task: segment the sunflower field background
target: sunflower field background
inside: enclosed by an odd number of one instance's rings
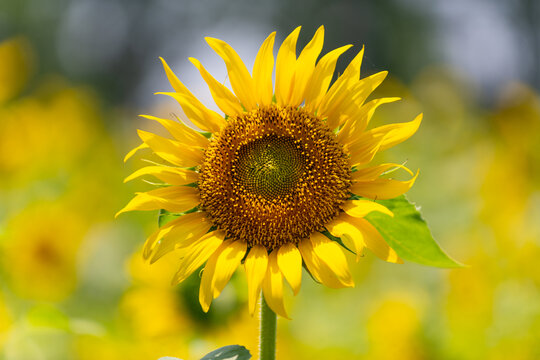
[[[138,159],[123,164],[123,155],[137,144],[135,128],[155,130],[137,114],[183,114],[172,100],[151,94],[170,89],[157,56],[163,56],[192,91],[210,107],[211,94],[187,59],[191,55],[202,59],[216,78],[226,83],[225,68],[204,42],[203,36],[219,37],[231,43],[250,67],[265,35],[277,29],[279,41],[298,25],[303,25],[299,48],[322,23],[326,29],[325,51],[343,45],[366,46],[362,77],[386,69],[390,74],[375,96],[401,96],[403,100],[380,109],[373,118],[376,126],[424,113],[423,123],[415,137],[380,156],[420,170],[420,176],[407,197],[420,205],[437,241],[453,256],[470,267],[447,271],[413,264],[396,265],[377,261],[368,253],[353,269],[356,288],[337,291],[306,281],[300,295],[286,299],[293,320],[278,320],[278,359],[540,359],[540,349],[540,19],[540,3],[528,0],[510,2],[481,0],[448,2],[423,0],[254,2],[235,0],[220,3],[208,1],[78,0],[7,0],[0,3],[0,360],[155,359],[166,355],[195,360],[219,346],[240,343],[256,354],[258,320],[248,315],[245,275],[239,271],[206,315],[198,305],[198,273],[173,288],[169,282],[176,269],[171,256],[150,266],[141,259],[143,241],[157,226],[157,214],[133,213],[113,219],[134,192],[152,186],[138,181],[123,185],[123,179],[142,165]],[[352,59],[345,54],[338,64],[339,72]]]

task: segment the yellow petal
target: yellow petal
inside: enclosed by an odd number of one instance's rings
[[[200,284],[199,295],[199,301],[203,311],[208,312],[210,306],[213,299],[213,281],[216,270],[216,266],[217,260],[222,252],[230,243],[230,241],[224,241],[218,248],[210,257],[207,262],[203,270],[202,276]]]
[[[374,180],[380,177],[382,174],[392,170],[393,169],[402,169],[409,173],[413,177],[413,173],[408,168],[400,164],[392,163],[381,164],[376,166],[363,168],[353,172],[351,177],[353,181],[363,181]]]
[[[137,151],[142,149],[149,148],[149,146],[143,142],[143,143],[136,147],[130,151],[128,153],[125,157],[124,160],[124,162],[127,162]]]
[[[189,246],[185,251],[186,255],[182,260],[179,268],[172,280],[172,285],[177,284],[183,281],[193,273],[197,269],[204,264],[207,260],[217,249],[222,243],[226,234],[224,231],[218,230],[206,234]]]
[[[364,45],[362,48],[349,64],[343,73],[340,77],[341,81],[349,83],[353,83],[357,82],[360,78],[360,71],[362,63],[365,47],[364,49]]]
[[[339,107],[344,100],[345,99],[350,96],[355,84],[359,81],[360,71],[364,49],[363,47],[361,50],[348,66],[342,75],[336,80],[327,93],[322,99],[318,114],[319,116],[326,117],[328,113]]]
[[[377,257],[388,262],[395,263],[403,263],[403,261],[396,253],[386,242],[384,239],[371,223],[364,219],[351,217],[351,216],[346,215],[342,218],[349,223],[355,228],[360,231],[367,248],[371,250]]]
[[[207,84],[210,90],[212,96],[215,102],[220,109],[226,114],[232,116],[239,116],[243,114],[243,109],[240,103],[234,94],[222,84],[217,81],[212,75],[210,75],[202,65],[199,60],[192,58],[188,58],[199,70],[201,75]]]
[[[291,98],[287,100],[288,105],[295,107],[301,104],[305,97],[306,87],[314,71],[316,61],[322,49],[324,40],[324,26],[320,26],[311,40],[303,49],[296,62],[296,66],[292,88]]]
[[[397,97],[393,97],[391,98],[383,98],[375,99],[361,106],[360,110],[358,114],[347,114],[348,118],[344,120],[344,125],[339,132],[338,137],[338,141],[343,144],[348,144],[352,142],[365,130],[371,119],[375,111],[380,105],[397,101],[402,98]]]
[[[212,282],[213,292],[213,298],[217,298],[228,282],[233,274],[237,269],[247,250],[247,244],[243,241],[235,241],[228,244],[226,248],[222,251],[217,260],[216,265],[216,271]]]
[[[384,150],[396,145],[406,140],[412,136],[416,132],[419,127],[422,120],[423,114],[419,114],[414,120],[410,122],[393,124],[386,125],[369,130],[366,134],[375,138],[384,138],[380,150]]]
[[[255,93],[257,102],[261,105],[271,105],[273,96],[273,92],[272,75],[274,63],[273,50],[276,32],[272,32],[266,39],[261,46],[255,60],[252,73]]]
[[[269,256],[266,276],[264,278],[262,287],[265,300],[268,305],[276,314],[288,319],[289,319],[284,306],[283,295],[283,277],[277,262],[277,250],[274,250]]]
[[[326,228],[333,236],[341,238],[345,245],[356,253],[356,261],[358,262],[363,255],[363,251],[366,246],[362,232],[355,227],[349,222],[346,220],[350,217],[346,214],[342,212],[338,217],[334,218],[331,222],[325,225]]]
[[[345,51],[349,49],[353,45],[346,45],[332,51],[323,56],[317,64],[306,89],[305,109],[311,112],[315,112],[318,108],[322,99],[327,91],[333,76],[336,64],[338,59]]]
[[[353,100],[358,104],[363,104],[367,98],[384,80],[387,77],[388,73],[387,71],[382,71],[377,73],[376,73],[365,78],[361,79],[355,84]]]
[[[339,278],[315,252],[313,242],[309,237],[305,239],[301,240],[298,247],[300,251],[307,268],[315,280],[331,288],[340,288],[352,286],[353,285],[346,284]]]
[[[276,60],[276,76],[275,93],[277,104],[283,106],[287,106],[293,84],[293,77],[296,65],[296,45],[301,27],[299,26],[285,39],[278,52]]]
[[[261,290],[263,280],[266,274],[268,262],[268,256],[266,248],[260,245],[256,245],[250,249],[245,261],[245,270],[247,275],[248,287],[248,304],[250,315],[254,314],[257,302],[257,299]]]
[[[190,128],[181,122],[172,120],[159,118],[154,116],[146,115],[138,115],[144,118],[158,122],[169,131],[174,138],[180,142],[192,146],[198,147],[204,149],[208,148],[209,140],[200,133]]]
[[[335,106],[331,107],[326,110],[326,114],[328,117],[329,126],[334,127],[340,126],[348,119],[359,119],[363,110],[362,106],[367,98],[382,82],[389,72],[383,71],[370,76],[355,83],[352,86],[347,96],[344,97],[342,102],[337,107]]]
[[[196,126],[205,131],[216,132],[225,124],[225,120],[220,115],[213,111],[206,108],[180,81],[174,74],[166,63],[164,59],[160,58],[163,64],[165,71],[170,82],[176,92],[173,93],[163,92],[156,93],[168,95],[176,99],[179,103],[187,116]]]
[[[138,134],[142,141],[148,145],[152,149],[154,153],[172,164],[183,167],[191,167],[200,165],[202,162],[204,154],[199,148],[193,148],[185,145],[177,141],[165,138],[152,133],[140,130],[137,130]]]
[[[295,245],[291,243],[287,243],[279,248],[277,255],[277,262],[281,271],[283,275],[290,285],[293,290],[294,294],[297,295],[300,289],[301,284],[302,272],[302,258],[300,253],[298,249]]]
[[[143,258],[148,259],[157,248],[162,247],[165,243],[169,245],[172,243],[172,248],[174,249],[175,244],[181,245],[185,242],[195,238],[197,239],[204,235],[210,228],[211,224],[202,212],[195,212],[183,215],[167,223],[152,234],[145,243],[143,250]],[[163,239],[166,237],[166,241]]]
[[[299,241],[298,248],[302,256],[302,258],[306,265],[307,269],[313,278],[319,283],[323,283],[320,274],[320,265],[318,260],[315,256],[313,250],[313,246],[311,241],[308,237]]]
[[[117,217],[122,213],[130,211],[143,211],[164,209],[173,212],[183,212],[191,209],[197,206],[200,202],[199,190],[196,188],[185,186],[171,186],[169,187],[160,188],[143,193],[139,193],[121,210],[114,216]]]
[[[344,211],[349,215],[355,217],[363,218],[368,214],[374,211],[380,212],[388,215],[393,217],[393,213],[389,209],[382,205],[378,203],[372,201],[366,200],[350,200],[352,201],[347,201],[341,206]]]
[[[136,171],[126,178],[123,182],[127,182],[144,175],[152,175],[163,181],[168,184],[173,185],[184,185],[192,183],[197,182],[199,178],[199,174],[194,171],[180,168],[167,166],[160,166],[149,166],[141,168]]]
[[[353,182],[350,191],[355,194],[364,197],[372,199],[391,199],[401,195],[408,191],[413,185],[419,173],[419,170],[414,177],[407,181],[400,181],[392,179],[377,179],[369,181],[359,181]]]
[[[345,146],[346,150],[350,153],[350,159],[349,159],[351,166],[354,166],[369,163],[374,157],[379,150],[382,143],[384,139],[380,138],[375,138],[368,135],[365,133],[355,141]]]
[[[189,94],[193,96],[189,91],[178,78],[174,73],[166,62],[162,57],[159,57],[162,63],[167,77],[171,85],[176,92]]]
[[[207,37],[205,39],[209,45],[225,62],[228,72],[232,88],[244,107],[249,111],[257,107],[257,103],[255,95],[253,80],[250,75],[248,70],[239,56],[230,45],[221,40]]]
[[[326,277],[335,277],[342,286],[349,287],[353,287],[354,285],[345,256],[339,245],[322,234],[318,232],[316,232],[311,235],[310,239],[313,245],[313,252],[318,258],[321,264],[327,265],[325,266],[321,266],[321,273],[327,272],[327,274],[322,276],[323,280]]]

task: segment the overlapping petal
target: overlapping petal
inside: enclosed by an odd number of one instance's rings
[[[374,114],[375,110],[381,105],[401,100],[397,97],[390,97],[386,98],[381,98],[372,100],[358,108],[358,114],[355,115],[351,114],[347,114],[345,118],[341,120],[345,123],[340,130],[337,137],[338,141],[343,144],[348,144],[354,141],[356,136],[365,130]]]
[[[122,209],[115,215],[116,217],[122,213],[129,211],[141,211],[165,209],[165,210],[173,212],[183,212],[191,209],[195,207],[199,204],[199,194],[198,189],[187,186],[172,186],[168,187],[160,188],[143,193],[139,193]]]
[[[314,232],[310,238],[304,239],[299,243],[299,249],[306,264],[308,269],[314,277],[328,287],[335,288],[352,287],[354,285],[345,256],[337,243],[333,242],[325,236],[318,232]]]
[[[252,73],[253,75],[254,90],[256,95],[257,102],[261,105],[269,105],[272,103],[273,95],[272,72],[273,74],[274,62],[273,49],[276,32],[272,32],[266,39],[261,46],[255,60]]]
[[[190,170],[176,167],[161,165],[155,165],[153,166],[147,166],[139,169],[133,173],[129,176],[125,178],[124,182],[127,182],[142,176],[146,175],[150,175],[154,176],[168,184],[173,185],[185,185],[189,184],[194,183],[199,180],[199,175],[197,172]]]
[[[187,126],[181,122],[172,120],[159,118],[154,116],[146,115],[138,115],[144,118],[155,121],[159,123],[179,142],[192,147],[197,147],[202,149],[206,149],[210,141],[200,133]]]
[[[219,247],[210,257],[203,271],[203,275],[201,281],[199,295],[199,300],[204,312],[207,312],[213,299],[219,296],[221,292],[230,279],[232,275],[236,270],[245,254],[247,247],[246,243],[239,241],[225,240]]]
[[[223,242],[226,233],[219,230],[208,233],[188,246],[185,250],[185,255],[180,264],[179,268],[173,278],[171,283],[177,284],[183,281],[193,273],[197,269],[204,264]]]
[[[257,108],[257,103],[255,93],[253,80],[242,60],[230,45],[223,41],[218,39],[207,37],[206,40],[209,45],[224,61],[226,65],[232,88],[242,104],[246,109],[247,111]]]
[[[344,213],[336,219],[334,225],[329,230],[334,236],[347,237],[356,241],[361,242],[379,258],[388,262],[397,263],[401,263],[403,262],[391,247],[386,242],[382,236],[366,219],[354,217]]]
[[[351,187],[351,192],[360,196],[372,199],[391,199],[401,195],[408,191],[413,185],[419,174],[419,170],[410,180],[402,181],[391,179],[380,178],[372,180],[362,181],[359,180],[355,181]]]
[[[276,60],[275,96],[278,105],[287,107],[288,103],[287,101],[290,97],[294,73],[296,65],[296,45],[301,27],[297,27],[283,42],[278,52]]]
[[[197,239],[204,235],[212,226],[210,222],[206,217],[205,213],[199,212],[195,212],[183,215],[161,227],[151,235],[147,239],[143,248],[143,257],[148,260],[154,251],[158,248],[165,247],[168,249],[174,249],[175,244],[181,245],[190,240]]]
[[[353,45],[346,45],[332,51],[323,56],[317,63],[315,69],[306,89],[305,102],[305,109],[311,112],[315,112],[319,108],[320,104],[328,89],[333,76],[337,61],[340,56]]]
[[[361,218],[374,211],[380,212],[388,215],[393,217],[393,213],[389,209],[382,205],[378,203],[371,201],[361,199],[363,200],[351,200],[346,202],[342,205],[342,209],[349,215],[355,217]]]
[[[298,249],[295,245],[291,243],[287,243],[279,248],[277,254],[277,262],[280,269],[283,275],[292,288],[295,295],[299,292],[301,284],[302,272],[302,258],[300,253]]]
[[[258,296],[261,290],[263,280],[267,273],[268,259],[268,254],[266,248],[261,245],[256,245],[251,248],[244,263],[247,276],[248,286],[248,306],[250,314],[254,314]]]
[[[211,94],[216,104],[225,114],[238,116],[242,114],[243,110],[242,106],[236,97],[227,87],[220,83],[211,75],[206,70],[202,65],[199,60],[192,58],[188,58],[197,68],[210,89]]]
[[[287,105],[295,107],[301,104],[305,97],[306,87],[311,78],[315,68],[316,61],[323,47],[324,35],[324,28],[322,25],[316,32],[312,39],[304,48],[300,54],[296,62],[294,76],[294,81],[291,85],[290,97],[287,101]]]
[[[187,146],[177,141],[165,138],[155,134],[141,130],[138,130],[138,134],[142,141],[152,149],[155,154],[172,164],[182,167],[191,167],[196,166],[202,163],[204,153],[200,149]]]
[[[269,256],[266,276],[264,278],[262,288],[264,297],[269,307],[277,314],[285,318],[289,318],[284,306],[283,295],[283,276],[279,268],[277,260],[277,250],[274,250]]]
[[[349,119],[356,119],[361,116],[363,104],[367,98],[382,82],[387,75],[387,71],[383,71],[360,80],[354,84],[346,96],[343,97],[343,101],[337,106],[332,107],[326,110],[327,122],[329,127],[333,129],[344,124],[345,121]]]
[[[184,111],[186,115],[196,126],[205,131],[216,132],[226,123],[220,115],[204,106],[185,86],[175,75],[163,58],[160,58],[163,64],[167,76],[175,92],[174,93],[166,92],[160,92],[155,94],[161,94],[168,95],[176,99]]]

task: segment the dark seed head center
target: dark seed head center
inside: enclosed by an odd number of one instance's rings
[[[306,160],[299,145],[295,143],[293,138],[284,136],[268,135],[264,137],[253,141],[240,147],[237,157],[233,161],[233,166],[232,177],[238,185],[246,191],[259,195],[268,200],[276,199],[284,196],[290,193],[296,186],[299,179],[305,175],[305,170]]]
[[[315,231],[321,231],[327,223],[339,214],[340,206],[348,198],[351,181],[349,161],[335,135],[326,125],[325,121],[299,108],[273,106],[256,109],[239,117],[230,117],[226,126],[214,136],[205,153],[198,184],[201,198],[201,207],[215,226],[225,231],[229,239],[246,241],[248,246],[263,245],[270,251],[286,243],[297,243],[302,239],[308,237]]]

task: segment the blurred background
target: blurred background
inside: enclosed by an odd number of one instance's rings
[[[129,213],[115,220],[114,215],[135,193],[151,187],[140,181],[123,185],[122,179],[144,163],[138,158],[123,164],[123,156],[138,143],[135,130],[151,126],[136,116],[142,113],[165,117],[182,111],[172,100],[152,93],[171,90],[157,56],[163,56],[189,88],[211,108],[216,109],[205,84],[187,58],[198,57],[218,80],[226,81],[225,67],[204,41],[204,36],[218,37],[232,44],[250,69],[260,44],[270,32],[277,30],[278,45],[298,24],[303,26],[298,47],[305,45],[319,25],[326,25],[325,52],[348,43],[356,45],[338,63],[339,72],[365,43],[364,76],[386,69],[391,73],[375,96],[401,96],[403,101],[379,109],[373,124],[410,121],[422,111],[426,117],[415,137],[379,157],[377,161],[409,162],[407,166],[422,173],[408,197],[420,205],[437,241],[454,257],[471,266],[463,270],[441,270],[412,264],[398,265],[384,263],[367,254],[357,265],[350,259],[357,287],[338,291],[321,287],[306,277],[300,295],[286,298],[293,321],[279,320],[278,359],[540,359],[540,95],[540,2],[533,0],[496,1],[482,0],[283,1],[258,2],[243,0],[216,1],[130,0],[7,0],[0,2],[0,360],[153,359],[166,355],[195,360],[218,346],[240,343],[257,353],[257,318],[248,316],[245,275],[239,271],[207,315],[201,312],[197,297],[199,279],[195,274],[176,288],[169,285],[177,260],[171,255],[151,266],[142,261],[140,251],[145,238],[157,227],[157,213]]]

